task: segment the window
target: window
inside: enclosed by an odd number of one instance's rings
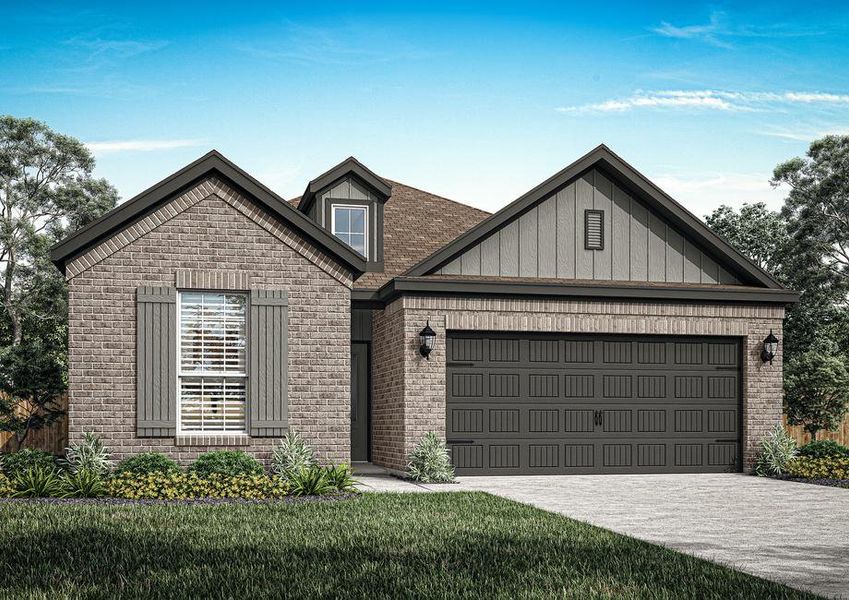
[[[183,433],[225,432],[246,432],[246,296],[242,294],[205,292],[181,292],[179,300],[179,362],[178,393],[179,397],[178,430]]]
[[[368,258],[368,207],[360,206],[333,205],[332,212],[332,233],[363,256]]]
[[[604,250],[604,233],[603,224],[604,212],[601,210],[593,210],[589,209],[585,211],[585,249],[590,250]]]

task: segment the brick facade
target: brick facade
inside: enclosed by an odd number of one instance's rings
[[[324,460],[347,461],[350,455],[350,272],[220,180],[210,178],[174,199],[140,221],[68,263],[66,270],[69,288],[69,437],[73,443],[89,430],[102,436],[117,460],[140,451],[164,451],[185,465],[203,451],[237,446],[266,461],[277,440],[269,438],[237,439],[225,436],[162,438],[139,438],[136,434],[136,324],[135,291],[140,285],[216,289],[288,289],[289,302],[289,378],[288,395],[290,427],[304,435]]]
[[[406,457],[427,430],[445,434],[446,363],[445,352],[446,330],[461,330],[734,336],[744,338],[743,385],[743,461],[746,471],[751,468],[760,440],[768,430],[782,420],[782,349],[771,366],[760,359],[762,341],[771,329],[781,338],[784,307],[774,305],[671,303],[631,301],[492,299],[405,296],[374,314],[372,428],[372,455],[375,463],[394,469],[403,469]],[[437,334],[437,345],[429,360],[420,357],[418,333],[428,319]]]

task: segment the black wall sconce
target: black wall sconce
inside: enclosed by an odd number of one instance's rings
[[[772,364],[777,352],[779,341],[771,329],[769,335],[764,340],[761,355],[763,362],[768,362]]]
[[[422,329],[419,335],[420,337],[420,354],[429,361],[429,357],[435,346],[436,333],[429,325],[429,320],[428,320],[424,329]]]

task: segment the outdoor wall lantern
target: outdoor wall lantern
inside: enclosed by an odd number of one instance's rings
[[[429,357],[435,346],[436,333],[429,325],[429,319],[425,327],[420,333],[420,354],[429,361]]]
[[[764,340],[761,355],[763,362],[769,362],[771,365],[776,355],[779,341],[777,337],[774,335],[771,329],[769,335]]]

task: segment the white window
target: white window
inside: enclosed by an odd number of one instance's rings
[[[332,205],[332,233],[363,256],[368,258],[368,207],[360,206]]]
[[[182,433],[226,432],[246,432],[246,295],[234,293],[197,292],[181,292],[179,302],[179,366],[178,393],[179,397],[178,430]]]

